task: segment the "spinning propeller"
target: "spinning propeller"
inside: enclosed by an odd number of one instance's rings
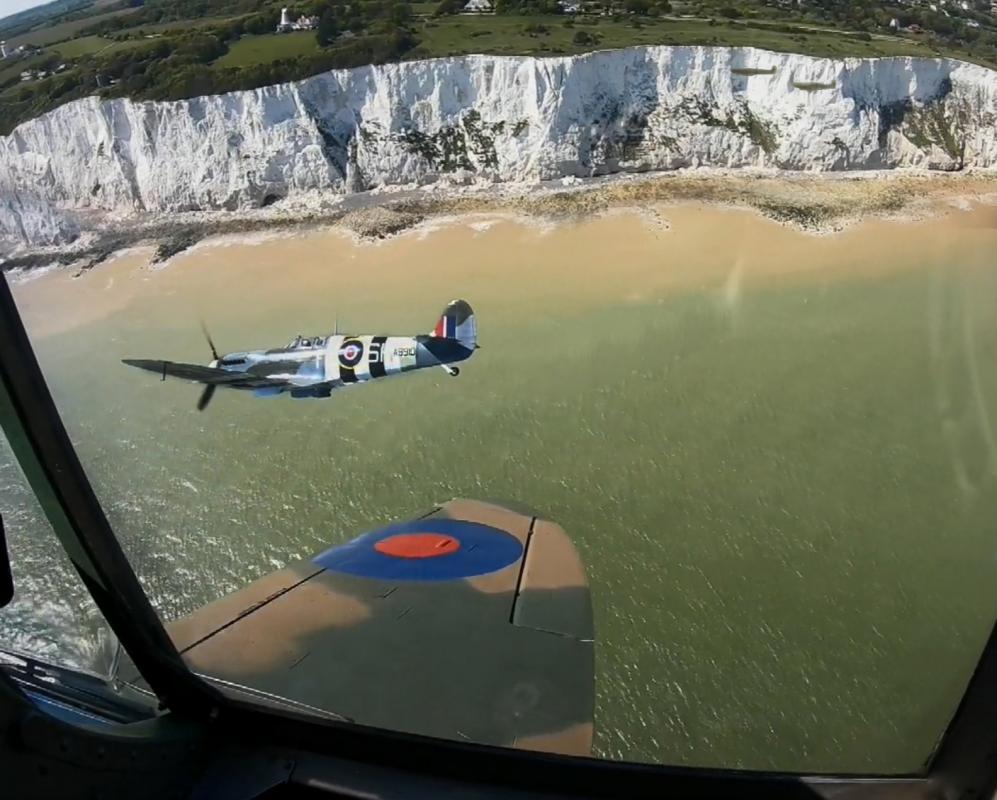
[[[217,388],[215,384],[208,384],[205,387],[197,403],[197,411],[203,411],[208,406]],[[219,361],[220,357],[218,353],[215,345],[205,324],[202,319],[201,324],[201,329],[208,344],[215,362]]]

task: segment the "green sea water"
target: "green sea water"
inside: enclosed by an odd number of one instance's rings
[[[997,403],[997,271],[987,252],[997,237],[986,230],[888,270],[839,270],[790,280],[696,281],[664,289],[656,282],[584,294],[560,278],[545,280],[542,263],[491,270],[491,230],[460,247],[483,248],[474,279],[454,288],[447,268],[435,282],[430,264],[414,271],[419,283],[395,279],[406,238],[349,266],[371,279],[327,280],[329,290],[271,291],[255,281],[264,268],[210,273],[212,249],[196,254],[198,272],[176,264],[169,288],[143,288],[94,320],[36,337],[38,355],[87,471],[150,597],[166,619],[173,619],[288,562],[453,497],[516,500],[557,521],[571,534],[588,568],[596,626],[596,752],[603,757],[674,764],[816,771],[910,772],[923,765],[957,705],[995,618],[997,457],[993,427]],[[427,331],[444,301],[465,294],[478,312],[482,347],[455,381],[436,371],[343,391],[327,401],[264,400],[223,390],[203,415],[193,410],[197,389],[123,368],[118,359],[136,356],[207,360],[194,319],[206,310],[221,350],[278,344],[297,332],[319,333],[335,310],[360,332]],[[9,523],[21,588],[20,605],[0,616],[0,637],[79,663],[93,657],[94,618],[53,545],[41,544],[44,526],[8,456],[0,457],[0,509]],[[512,265],[531,259],[525,235],[510,238],[502,255]],[[14,293],[35,313],[45,292],[26,284]],[[434,234],[410,245],[414,253],[433,247]]]

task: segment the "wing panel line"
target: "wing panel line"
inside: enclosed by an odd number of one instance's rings
[[[180,651],[181,654],[185,653],[229,627],[267,605],[274,600],[295,589],[320,574],[324,569],[320,568],[315,570],[299,581],[278,591],[255,603],[235,616],[225,623],[187,646]]]
[[[522,590],[522,586],[527,560],[537,518],[532,516],[523,550],[519,571],[517,578],[515,591],[509,614],[509,623],[514,625],[516,606]]]

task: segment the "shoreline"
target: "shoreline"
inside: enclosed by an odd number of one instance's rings
[[[88,231],[70,245],[41,248],[34,252],[17,251],[0,261],[3,272],[54,268],[76,269],[75,277],[129,249],[148,246],[155,249],[151,264],[160,264],[210,239],[251,234],[287,235],[324,228],[338,228],[363,243],[383,240],[435,220],[491,213],[513,214],[545,224],[584,219],[613,211],[633,210],[646,213],[648,205],[697,203],[715,207],[750,209],[775,222],[814,235],[832,235],[868,218],[887,218],[913,222],[973,203],[997,204],[997,173],[988,171],[941,172],[904,170],[821,173],[786,172],[763,170],[700,168],[671,172],[614,174],[585,179],[560,179],[537,184],[458,184],[439,182],[422,187],[396,187],[343,196],[313,193],[294,196],[268,207],[238,211],[183,212],[172,214],[139,214],[122,216]]]

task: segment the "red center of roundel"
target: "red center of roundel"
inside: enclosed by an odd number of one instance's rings
[[[355,358],[358,354],[358,347],[351,344],[346,347],[343,354],[346,359],[351,360]]]
[[[382,554],[399,558],[414,559],[439,557],[451,554],[460,549],[460,541],[454,537],[435,533],[418,533],[414,534],[398,534],[379,541],[374,544],[374,549]]]

